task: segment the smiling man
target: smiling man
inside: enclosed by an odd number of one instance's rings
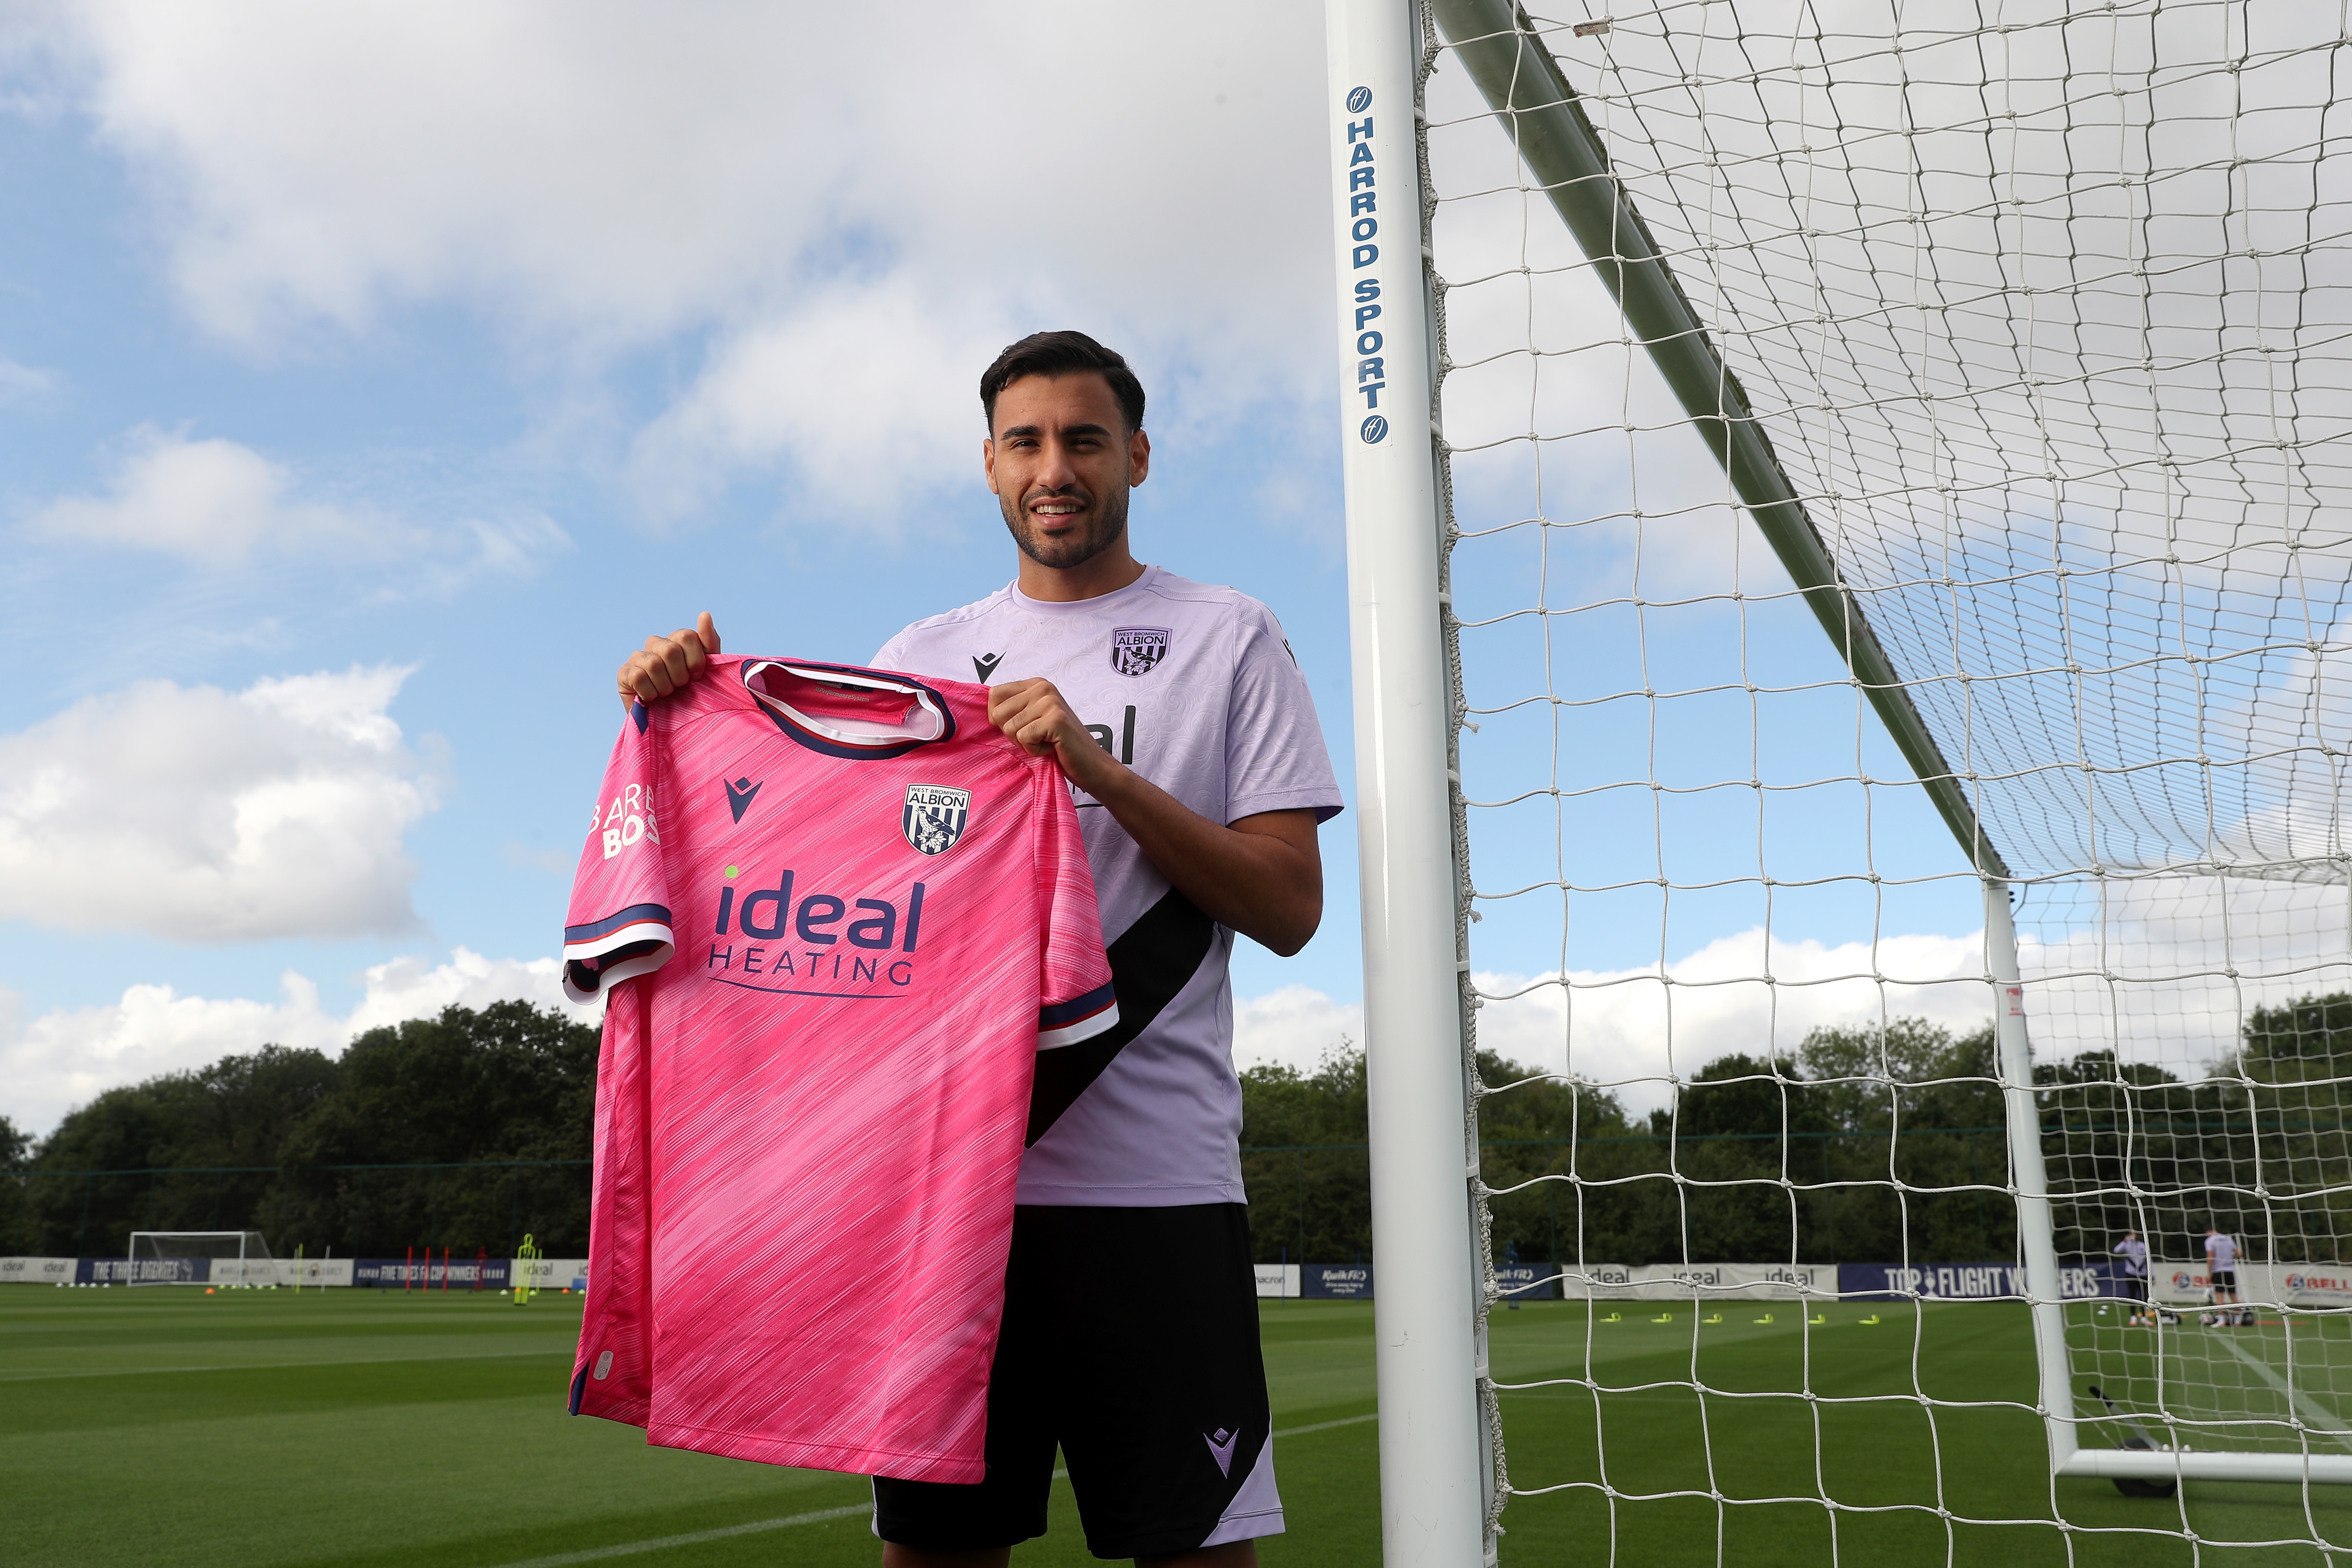
[[[1341,804],[1307,690],[1273,615],[1255,600],[1138,562],[1128,539],[1129,495],[1150,468],[1142,389],[1122,358],[1080,332],[1039,332],[1007,348],[982,375],[983,468],[1019,552],[1015,581],[980,601],[907,627],[874,657],[875,667],[990,685],[990,720],[1036,755],[1054,754],[1076,793],[1121,1015],[1114,1030],[1038,1058],[999,1345],[991,1377],[985,1481],[967,1487],[877,1479],[875,1519],[887,1568],[994,1568],[1014,1543],[1043,1533],[1055,1449],[1065,1455],[1092,1552],[1157,1565],[1255,1564],[1254,1538],[1282,1531],[1238,1148],[1241,1116],[1227,969],[1235,932],[1288,956],[1314,935],[1323,904],[1317,830]],[[618,674],[624,700],[655,701],[699,675],[719,640],[707,614],[695,629],[650,639]],[[1101,1281],[1129,1270],[1149,1286],[1106,1300]]]

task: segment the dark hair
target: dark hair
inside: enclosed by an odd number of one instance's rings
[[[994,405],[1000,392],[1013,381],[1031,375],[1056,376],[1075,372],[1100,373],[1118,400],[1129,433],[1141,429],[1145,409],[1145,392],[1122,356],[1084,333],[1073,330],[1034,332],[1005,348],[983,373],[979,385],[984,413],[992,433]]]

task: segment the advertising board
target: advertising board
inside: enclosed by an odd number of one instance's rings
[[[1637,1265],[1565,1265],[1560,1291],[1569,1298],[1604,1301],[1824,1299],[1835,1296],[1839,1283],[1835,1266],[1822,1264],[1700,1263]]]
[[[2305,1308],[2352,1308],[2352,1266],[2340,1263],[2251,1263],[2241,1260],[2234,1270],[2239,1299],[2243,1303]],[[2151,1299],[2177,1308],[2200,1306],[2210,1301],[2210,1281],[2204,1262],[2151,1265]]]
[[[1256,1293],[1260,1298],[1297,1298],[1300,1292],[1301,1267],[1296,1264],[1260,1264],[1255,1265]]]
[[[509,1282],[510,1260],[504,1259],[479,1260],[461,1257],[448,1260],[362,1259],[354,1260],[352,1282],[358,1286],[389,1290],[416,1289],[458,1291],[505,1289]]]
[[[585,1259],[541,1259],[510,1260],[509,1267],[515,1272],[510,1275],[535,1290],[585,1290],[588,1266]]]
[[[1372,1270],[1370,1265],[1307,1264],[1303,1270],[1303,1295],[1307,1298],[1326,1298],[1370,1300],[1372,1296]]]
[[[1553,1268],[1549,1263],[1523,1261],[1517,1264],[1496,1264],[1494,1270],[1497,1288],[1504,1299],[1522,1301],[1558,1299],[1560,1291]]]
[[[1838,1269],[1840,1293],[1850,1299],[1875,1300],[1916,1298],[1926,1300],[1978,1301],[2025,1297],[2025,1274],[2021,1264],[1975,1261],[1971,1263],[1845,1264]],[[2119,1279],[2119,1264],[2106,1260],[2063,1263],[2060,1267],[2060,1290],[2063,1300],[2085,1300],[2125,1296]]]

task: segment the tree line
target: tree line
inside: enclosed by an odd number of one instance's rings
[[[131,1229],[259,1228],[278,1253],[397,1256],[413,1245],[507,1256],[527,1232],[552,1256],[585,1253],[597,1031],[553,1010],[509,1001],[365,1032],[339,1058],[275,1046],[102,1093],[37,1144],[0,1117],[0,1253],[120,1254]],[[1663,1105],[1635,1113],[1606,1089],[1481,1052],[1477,1124],[1497,1256],[1618,1263],[2009,1260],[2016,1256],[2016,1225],[1991,1025],[1959,1036],[1921,1019],[1900,1019],[1876,1029],[1817,1029],[1788,1055],[1729,1054],[1704,1066]],[[2340,1085],[2352,1072],[2352,997],[2340,993],[2252,1011],[2233,1051],[2190,1080],[2101,1050],[2036,1066],[2036,1101],[2062,1256],[2104,1256],[2126,1228],[2147,1235],[2159,1258],[2194,1257],[2208,1222],[2236,1233],[2256,1257],[2331,1260],[2352,1218],[2352,1159]],[[1311,1071],[1265,1065],[1244,1071],[1244,1172],[1260,1260],[1355,1261],[1373,1255],[1364,1054],[1345,1044]]]
[[[1960,1035],[1916,1017],[1873,1028],[1813,1030],[1790,1055],[1727,1054],[1701,1068],[1661,1106],[1634,1114],[1610,1091],[1481,1053],[1477,1124],[1496,1257],[1609,1263],[2012,1261],[2018,1253],[2004,1102],[1991,1023]],[[2344,1114],[2345,1084],[2352,1080],[2352,995],[2335,993],[2250,1010],[2233,1049],[2189,1077],[2100,1049],[2034,1066],[2036,1111],[2061,1258],[2104,1259],[2127,1229],[2140,1233],[2159,1260],[2200,1259],[2209,1224],[2235,1235],[2252,1259],[2337,1261],[2352,1228],[2352,1121]],[[1372,1256],[1366,1080],[1361,1051],[1343,1048],[1311,1071],[1264,1066],[1244,1073],[1245,1167],[1259,1260],[1346,1261]]]
[[[1904,1019],[1880,1030],[1816,1030],[1790,1059],[1729,1054],[1704,1066],[1661,1108],[1629,1113],[1619,1095],[1574,1077],[1549,1075],[1486,1051],[1478,1054],[1480,1170],[1490,1197],[1495,1254],[1634,1265],[1692,1260],[1759,1262],[2005,1258],[2014,1249],[2015,1216],[2007,1197],[2001,1093],[1992,1076],[1990,1028],[1958,1040],[1925,1020]],[[1244,1163],[1259,1260],[1342,1261],[1371,1256],[1366,1078],[1362,1052],[1346,1048],[1310,1071],[1269,1065],[1244,1072]]]
[[[36,1147],[10,1127],[12,1182],[0,1182],[0,1252],[41,1255],[121,1255],[132,1229],[259,1229],[280,1256],[302,1244],[308,1256],[400,1256],[410,1247],[448,1248],[457,1256],[508,1256],[527,1233],[551,1257],[585,1254],[598,1030],[553,1010],[505,1001],[364,1032],[339,1057],[275,1045],[106,1092],[70,1113]]]

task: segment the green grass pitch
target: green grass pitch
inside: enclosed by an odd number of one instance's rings
[[[523,1308],[466,1294],[10,1289],[0,1292],[0,1557],[19,1568],[141,1563],[471,1568],[615,1561],[632,1564],[875,1564],[861,1479],[648,1448],[633,1430],[562,1413],[579,1299],[549,1294]],[[1715,1324],[1650,1306],[1592,1323],[1581,1305],[1543,1302],[1494,1314],[1493,1361],[1505,1382],[1590,1375],[1602,1389],[1554,1385],[1502,1396],[1512,1478],[1520,1489],[1599,1480],[1649,1500],[1611,1500],[1587,1486],[1517,1499],[1506,1518],[1505,1563],[2177,1564],[2320,1562],[2303,1537],[2352,1543],[2352,1490],[2192,1483],[2179,1502],[2126,1500],[2105,1482],[2047,1480],[2039,1423],[2021,1411],[1910,1401],[1914,1382],[1938,1401],[2030,1400],[2035,1379],[2024,1317],[2014,1305],[1832,1306],[1816,1327],[1792,1311],[1731,1301]],[[1266,1302],[1263,1319],[1289,1534],[1262,1544],[1267,1564],[1374,1564],[1379,1543],[1370,1309],[1351,1303]],[[1018,1564],[1088,1563],[1066,1482],[1056,1484],[1053,1534],[1015,1552]],[[2143,1532],[2184,1526],[2199,1542]]]

